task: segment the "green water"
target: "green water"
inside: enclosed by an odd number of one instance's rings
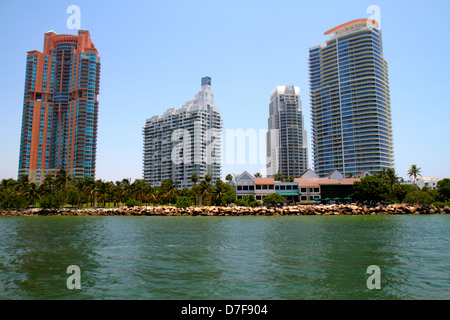
[[[450,299],[450,215],[431,215],[427,216],[307,216],[271,217],[0,217],[0,299],[271,299]],[[66,282],[70,274],[66,273],[68,265],[78,265],[81,270],[81,289],[68,290]],[[371,265],[378,265],[381,271],[381,289],[368,290],[366,283],[368,276],[367,267]]]

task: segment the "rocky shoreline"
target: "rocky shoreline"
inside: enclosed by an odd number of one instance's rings
[[[87,209],[72,209],[68,208],[54,209],[38,209],[38,208],[18,210],[0,210],[0,216],[263,216],[306,215],[380,215],[431,214],[450,214],[450,207],[447,206],[442,208],[431,206],[400,204],[380,205],[375,206],[348,204],[344,205],[299,205],[279,207],[239,207],[235,206],[221,207],[214,206],[179,208],[170,206],[152,207],[148,206],[136,207],[103,208]]]

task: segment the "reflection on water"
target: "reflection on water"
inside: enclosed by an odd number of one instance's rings
[[[366,216],[218,217],[0,217],[0,299],[450,299],[448,270],[450,263],[450,217],[443,215],[430,216]],[[69,290],[66,286],[67,275],[66,270],[69,265],[78,265],[81,269],[81,290]],[[381,290],[369,290],[365,284],[369,275],[365,272],[370,264],[381,268]]]

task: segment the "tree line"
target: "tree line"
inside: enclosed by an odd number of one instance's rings
[[[450,206],[450,179],[446,178],[438,181],[436,190],[427,187],[419,188],[416,184],[417,177],[420,176],[421,169],[416,165],[412,165],[408,171],[408,175],[413,178],[413,184],[402,184],[403,179],[398,177],[394,169],[390,168],[381,171],[375,175],[370,175],[363,178],[358,182],[354,182],[353,187],[353,199],[365,203],[401,203],[418,204],[442,206],[446,205]]]
[[[174,205],[179,207],[216,205],[217,206],[228,205],[233,203],[237,205],[255,207],[261,204],[253,195],[248,195],[236,200],[236,193],[232,184],[233,176],[229,173],[225,178],[226,182],[217,179],[213,185],[211,174],[206,174],[202,180],[195,173],[190,176],[194,185],[190,188],[178,189],[171,179],[163,180],[160,186],[154,187],[139,178],[131,183],[131,179],[123,179],[119,181],[105,181],[86,177],[82,179],[72,179],[65,170],[59,170],[55,176],[49,174],[39,186],[29,180],[28,176],[22,176],[17,179],[3,179],[0,184],[0,208],[4,209],[8,208],[17,209],[32,207],[51,208],[57,208],[67,205],[74,207],[106,207],[152,205]],[[420,190],[416,185],[417,176],[420,176],[420,169],[414,164],[407,173],[413,178],[413,184],[402,184],[402,179],[397,176],[394,169],[388,168],[375,175],[370,175],[353,184],[352,200],[364,203],[390,203],[433,204],[441,206],[450,205],[450,178],[443,179],[438,182],[436,191],[425,187]],[[274,193],[263,198],[263,203],[271,205],[283,204],[285,200],[284,196]],[[259,173],[254,175],[261,177]]]
[[[74,207],[116,207],[122,205],[128,206],[151,205],[175,205],[181,207],[197,205],[226,205],[235,201],[236,197],[234,189],[228,183],[218,180],[211,184],[212,177],[208,173],[200,182],[196,173],[191,176],[194,186],[189,188],[178,189],[171,179],[166,179],[157,187],[153,187],[142,179],[137,179],[132,182],[130,178],[119,181],[107,181],[86,177],[82,179],[72,179],[65,170],[59,170],[55,176],[49,174],[39,186],[29,180],[28,176],[20,176],[18,180],[10,179],[2,179],[0,186],[0,208],[4,209],[9,208],[19,209],[28,207],[57,208],[67,205]]]

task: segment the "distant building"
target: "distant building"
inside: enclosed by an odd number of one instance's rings
[[[314,170],[321,178],[333,170],[339,170],[345,177],[350,174],[354,176],[363,171],[380,172],[383,168],[394,168],[394,156],[388,71],[388,65],[383,55],[382,35],[375,20],[359,19],[343,24],[324,33],[333,37],[326,42],[326,46],[319,45],[309,49],[309,68]]]
[[[262,201],[265,196],[274,193],[280,194],[286,198],[287,202],[315,201],[317,202],[324,201],[348,201],[353,191],[353,182],[361,180],[362,175],[370,174],[369,172],[363,173],[359,176],[352,178],[344,178],[343,174],[336,170],[331,172],[322,179],[313,170],[308,169],[299,178],[295,178],[293,182],[285,182],[277,181],[273,178],[255,178],[247,172],[243,173],[236,178],[236,197],[239,199],[246,195],[254,195],[257,200]]]
[[[204,77],[201,81],[201,91],[196,95],[194,100],[189,101],[178,108],[169,109],[161,116],[155,116],[147,120],[143,130],[144,140],[143,173],[145,181],[153,186],[159,186],[163,180],[171,178],[178,188],[191,187],[195,184],[190,180],[193,173],[197,174],[199,181],[209,173],[212,177],[212,183],[221,178],[222,144],[222,120],[218,109],[214,107],[214,97],[211,91],[211,77]]]
[[[307,144],[306,131],[304,127],[299,87],[291,86],[277,86],[272,92],[269,107],[269,113],[267,139],[267,177],[274,177],[277,173],[281,173],[285,179],[292,176],[297,177],[308,168],[307,157]]]
[[[437,184],[440,179],[439,178],[431,177],[419,177],[415,179],[415,184],[418,188],[422,189],[423,187],[427,187],[428,189],[433,190],[437,189]],[[412,182],[410,183],[414,183],[413,180],[409,180]]]
[[[27,55],[19,162],[18,177],[28,175],[30,181],[40,184],[47,175],[53,175],[62,168],[74,178],[95,177],[98,110],[98,101],[100,74],[100,58],[97,50],[92,42],[88,31],[79,30],[77,35],[57,34],[52,31],[45,33],[43,53],[36,50],[29,51]]]

